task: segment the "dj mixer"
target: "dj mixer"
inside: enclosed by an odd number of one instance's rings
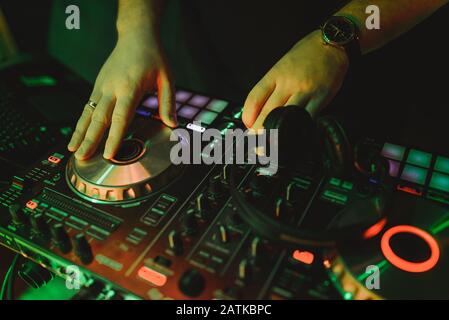
[[[9,186],[0,193],[0,243],[35,262],[25,275],[37,286],[43,285],[55,275],[66,278],[69,283],[79,279],[81,287],[79,294],[84,299],[355,299],[448,298],[449,228],[449,157],[407,146],[366,138],[362,144],[388,161],[392,203],[389,208],[394,214],[374,225],[357,241],[340,241],[335,247],[287,246],[260,235],[242,215],[241,208],[231,192],[230,174],[232,165],[238,191],[244,193],[246,199],[277,221],[318,232],[326,229],[341,210],[367,198],[370,191],[367,182],[352,175],[327,175],[316,161],[308,160],[291,170],[282,169],[273,176],[261,175],[259,166],[253,164],[175,165],[170,161],[170,149],[175,142],[169,140],[173,130],[163,125],[157,115],[158,100],[156,95],[148,95],[137,109],[133,125],[117,156],[111,160],[104,160],[100,149],[91,159],[80,161],[68,152],[65,143],[56,146],[32,165],[13,177]],[[242,128],[242,105],[179,88],[176,92],[176,103],[180,126],[192,133],[216,127],[223,135],[228,129]],[[370,286],[376,266],[379,273],[379,286]],[[74,276],[74,267],[81,272]]]

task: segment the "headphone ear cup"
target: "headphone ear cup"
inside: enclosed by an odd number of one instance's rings
[[[315,147],[317,134],[316,126],[309,113],[303,108],[296,106],[287,106],[274,109],[268,115],[264,122],[265,129],[278,129],[278,139],[277,144],[279,159],[279,163],[284,166],[290,166],[294,165],[299,161],[305,159]],[[273,147],[271,144],[270,149]]]
[[[325,165],[330,166],[331,171],[338,175],[348,171],[349,168],[352,163],[352,154],[350,144],[345,132],[342,127],[336,119],[327,115],[326,117],[322,117],[317,120],[317,127],[320,141],[321,141],[324,160]]]

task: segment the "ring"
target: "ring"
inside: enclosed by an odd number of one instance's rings
[[[97,103],[93,102],[95,101],[89,100],[87,104],[87,105],[93,109],[95,109],[97,105]]]

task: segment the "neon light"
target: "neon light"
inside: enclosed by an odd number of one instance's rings
[[[409,153],[407,160],[407,164],[408,163],[428,168],[430,165],[432,157],[433,156],[429,153],[412,149]]]
[[[402,186],[398,185],[397,188],[397,190],[401,191],[414,195],[418,196],[422,196],[422,191],[419,191],[407,186]]]
[[[167,276],[145,266],[142,266],[138,271],[138,276],[143,279],[159,287],[164,286],[167,280]]]
[[[374,237],[380,233],[382,231],[386,224],[387,220],[386,218],[383,218],[375,224],[368,228],[363,234],[363,238],[366,239],[370,239]]]
[[[437,263],[440,256],[440,250],[437,241],[428,233],[421,229],[408,225],[398,225],[387,230],[382,237],[381,242],[381,249],[384,256],[391,264],[404,271],[415,273],[425,272],[433,268]],[[428,245],[431,251],[431,255],[430,258],[422,262],[411,262],[401,258],[394,253],[390,245],[390,240],[395,234],[408,233],[413,234],[423,239]]]
[[[293,259],[308,265],[312,264],[314,260],[314,254],[308,251],[305,251],[295,250],[293,254]]]

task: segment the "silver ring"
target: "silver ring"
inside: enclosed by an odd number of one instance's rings
[[[95,107],[96,109],[97,103],[93,102],[95,101],[89,100],[87,104],[87,105],[93,109],[94,111]]]

